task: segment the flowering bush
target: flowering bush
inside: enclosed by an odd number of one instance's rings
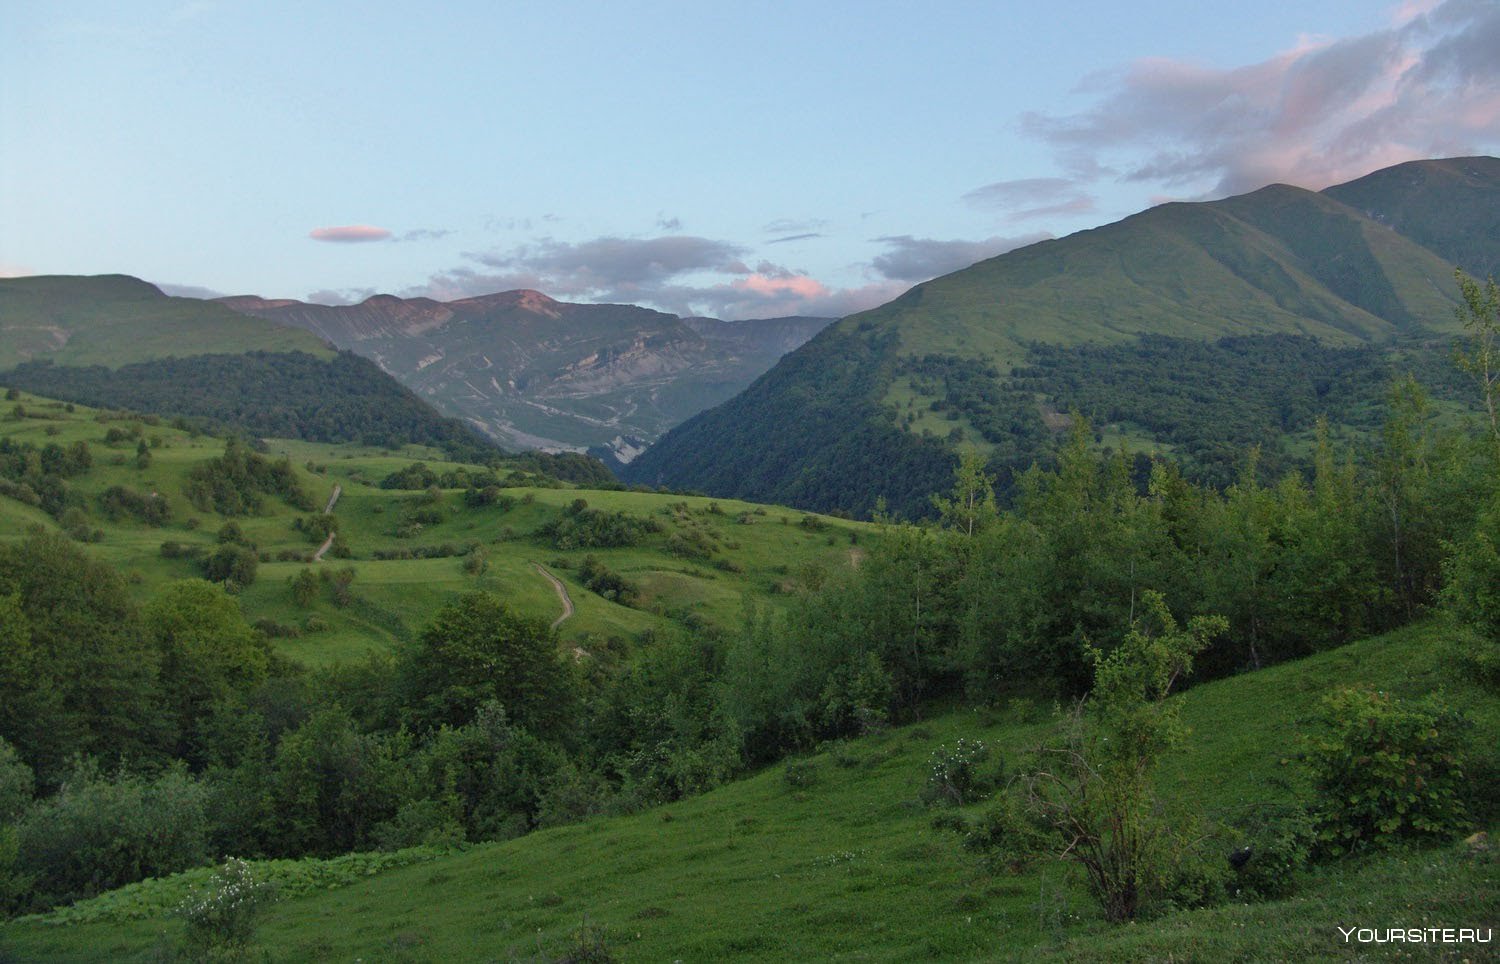
[[[254,936],[259,906],[269,898],[270,886],[257,880],[249,864],[239,858],[229,858],[210,878],[205,890],[197,892],[178,908],[179,915],[185,919],[187,927],[186,940],[189,952],[195,956],[206,954],[215,950],[246,947]]]
[[[989,758],[989,749],[983,741],[960,738],[951,749],[945,744],[938,747],[930,757],[927,783],[922,798],[928,803],[947,803],[960,806],[982,797],[993,788],[994,782],[989,775],[981,773],[980,767]]]

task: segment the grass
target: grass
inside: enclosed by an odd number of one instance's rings
[[[560,643],[569,652],[676,626],[737,626],[747,596],[772,606],[804,578],[851,563],[851,548],[875,530],[860,523],[822,517],[819,527],[804,527],[802,512],[735,501],[640,492],[514,486],[505,490],[515,506],[470,508],[459,489],[440,493],[440,520],[402,538],[395,533],[404,513],[426,506],[427,493],[382,490],[380,479],[419,460],[439,472],[458,467],[434,451],[411,445],[399,451],[270,439],[268,455],[290,459],[304,488],[320,511],[337,484],[342,492],[334,511],[354,557],[313,564],[320,569],[354,568],[354,603],[338,608],[327,592],[308,610],[293,604],[288,581],[307,564],[275,560],[281,552],[311,553],[317,545],[293,525],[304,513],[269,498],[261,514],[234,520],[270,561],[262,561],[255,582],[239,595],[245,617],[299,629],[301,636],[276,640],[283,653],[311,666],[347,661],[392,647],[421,629],[440,606],[459,593],[477,588],[493,591],[522,611],[552,619],[562,612],[558,597],[536,566],[545,565],[565,583],[577,613],[559,626]],[[15,402],[0,402],[0,436],[36,445],[85,441],[93,454],[93,468],[69,482],[89,508],[88,526],[101,531],[102,540],[85,544],[88,552],[124,571],[141,601],[169,580],[198,577],[198,564],[190,559],[164,559],[159,547],[169,540],[211,551],[226,518],[194,509],[182,493],[191,468],[222,453],[223,440],[189,434],[162,422],[56,403],[23,393]],[[581,497],[593,508],[650,518],[662,528],[639,545],[622,548],[558,550],[537,531]],[[153,527],[132,520],[106,521],[99,508],[98,495],[112,485],[165,494],[174,510],[168,525]],[[641,587],[641,597],[629,608],[590,592],[577,580],[576,568],[589,553]],[[479,543],[489,555],[483,574],[466,573],[462,557],[377,561],[375,551]],[[34,508],[0,495],[0,538],[19,538],[32,525],[56,528],[56,521]],[[141,431],[152,447],[149,467],[136,467],[136,438],[107,445],[103,440],[111,428]],[[673,554],[673,537],[702,546],[698,556]]]
[[[284,901],[269,907],[256,948],[268,960],[480,960],[560,956],[587,919],[621,960],[1287,960],[1351,960],[1358,949],[1343,946],[1335,926],[1492,926],[1500,915],[1495,851],[1473,855],[1457,842],[1318,867],[1290,900],[1178,912],[1123,927],[1104,924],[1073,876],[1054,864],[1021,874],[987,871],[945,830],[936,829],[918,797],[927,758],[938,745],[977,735],[1007,757],[1038,739],[1050,724],[1017,706],[1002,714],[964,710],[807,756],[794,782],[780,765],[700,797],[630,815],[558,828],[377,874],[340,888]],[[1469,682],[1454,659],[1443,624],[1431,622],[1284,665],[1195,687],[1179,697],[1193,737],[1159,774],[1162,794],[1190,811],[1218,815],[1249,802],[1283,797],[1284,764],[1320,695],[1344,683],[1367,683],[1410,696],[1440,688],[1475,719],[1471,745],[1493,763],[1500,740],[1500,700]],[[181,925],[161,917],[64,925],[34,918],[0,928],[0,946],[16,960],[147,960]]]

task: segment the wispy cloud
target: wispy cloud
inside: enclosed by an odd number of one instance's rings
[[[1007,220],[1014,221],[1061,215],[1087,214],[1095,209],[1095,198],[1080,186],[1074,178],[1051,177],[1008,180],[992,183],[966,193],[961,199],[973,207],[1002,211]]]
[[[394,236],[390,239],[397,242],[414,242],[436,240],[446,237],[454,233],[451,229],[411,229]]]
[[[309,293],[304,300],[316,304],[338,306],[357,304],[364,301],[376,294],[376,290],[372,288],[347,288],[345,289],[320,289]]]
[[[170,296],[177,297],[192,298],[204,300],[225,297],[225,293],[201,286],[157,282],[156,286],[164,293]]]
[[[804,240],[815,239],[824,237],[823,233],[809,232],[772,239],[765,242],[768,244],[777,244]]]
[[[1317,189],[1405,160],[1491,149],[1500,141],[1500,6],[1492,0],[1449,0],[1436,4],[1412,0],[1401,7],[1389,28],[1343,39],[1304,39],[1274,58],[1239,68],[1223,69],[1166,59],[1147,59],[1087,80],[1085,89],[1100,92],[1093,108],[1068,117],[1031,113],[1022,118],[1023,129],[1053,146],[1065,168],[1079,181],[1114,176],[1126,181],[1154,183],[1194,198],[1239,193],[1279,180]]]
[[[916,283],[956,271],[978,262],[1035,242],[1052,238],[1051,233],[1039,232],[1015,237],[993,237],[979,241],[918,238],[909,235],[880,237],[875,240],[886,245],[888,250],[874,259],[873,266],[883,277],[896,281]]]
[[[347,225],[314,228],[309,234],[309,238],[317,241],[339,243],[363,243],[383,241],[392,238],[392,232],[388,229],[367,225]]]

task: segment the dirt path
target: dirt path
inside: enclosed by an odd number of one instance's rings
[[[562,614],[551,624],[551,628],[555,629],[574,614],[575,608],[566,588],[562,582],[540,564],[534,564],[536,570],[546,578],[552,585],[558,596],[563,608]]]
[[[331,547],[335,537],[335,533],[330,533],[326,540],[313,555],[312,561],[321,562],[324,555]],[[341,494],[341,485],[335,484],[329,500],[322,513],[326,515],[331,513]]]

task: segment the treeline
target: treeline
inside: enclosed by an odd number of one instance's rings
[[[199,427],[221,435],[230,430],[258,436],[293,438],[319,442],[356,442],[393,448],[410,443],[439,447],[454,461],[488,462],[501,454],[496,446],[456,419],[442,417],[372,362],[347,351],[327,360],[302,352],[257,352],[238,354],[211,354],[127,364],[118,368],[58,366],[49,361],[28,362],[0,375],[3,384],[47,396],[98,407],[121,408],[197,420]]]

